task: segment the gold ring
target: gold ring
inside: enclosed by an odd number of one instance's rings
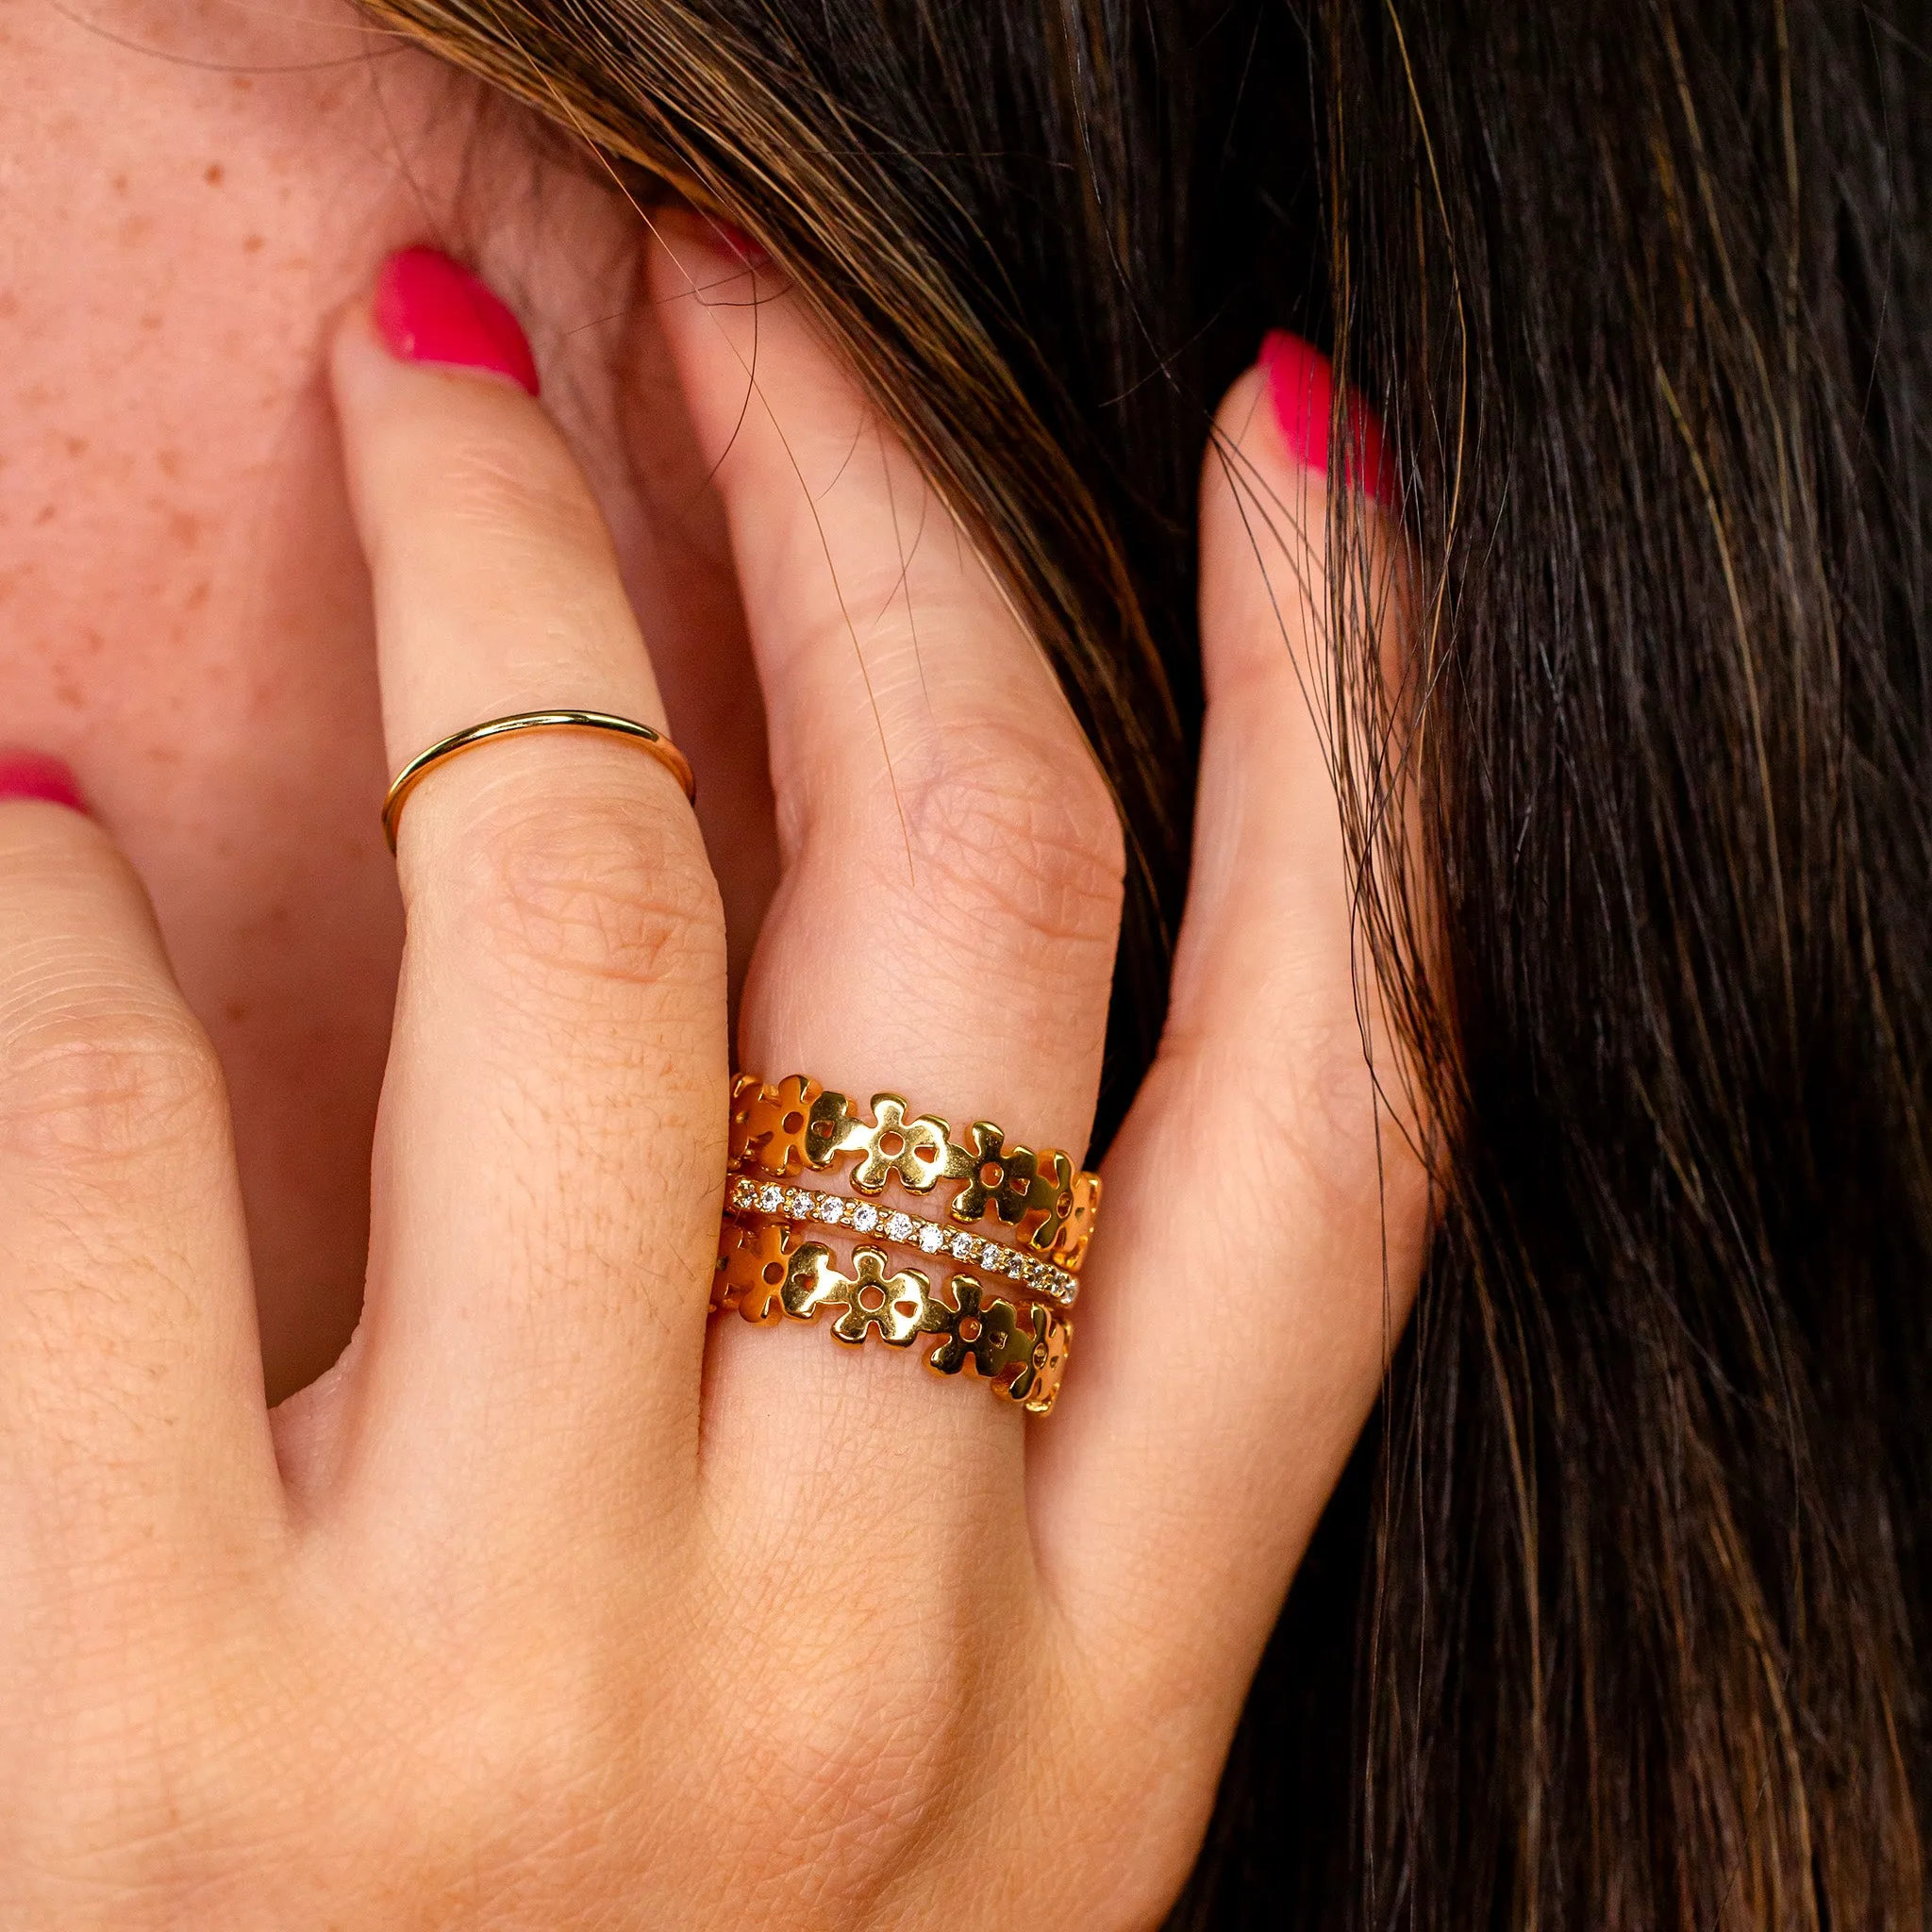
[[[838,1270],[823,1243],[798,1241],[782,1223],[741,1228],[728,1220],[724,1224],[712,1298],[713,1312],[734,1310],[752,1324],[766,1325],[786,1317],[808,1323],[830,1311],[833,1338],[854,1348],[875,1337],[887,1346],[908,1350],[922,1337],[939,1338],[924,1358],[930,1372],[949,1378],[967,1371],[991,1384],[993,1394],[1041,1417],[1051,1412],[1062,1384],[1072,1344],[1072,1321],[1043,1304],[990,1299],[982,1283],[968,1274],[953,1274],[942,1296],[923,1272],[908,1267],[893,1273],[882,1248],[858,1247],[849,1275]]]
[[[791,1075],[774,1086],[747,1074],[734,1084],[730,1125],[730,1170],[781,1179],[808,1168],[823,1172],[845,1156],[856,1157],[850,1182],[864,1194],[878,1194],[894,1178],[913,1193],[925,1194],[944,1180],[960,1181],[945,1210],[950,1223],[963,1227],[990,1216],[1013,1227],[1018,1247],[1074,1274],[1083,1262],[1098,1212],[1102,1182],[1097,1174],[1075,1171],[1067,1153],[1008,1144],[1003,1129],[987,1121],[974,1122],[966,1141],[957,1141],[946,1119],[933,1114],[910,1115],[906,1100],[891,1092],[874,1095],[869,1123],[852,1100],[804,1075]]]
[[[678,781],[691,804],[696,800],[695,779],[690,763],[670,741],[651,726],[620,716],[587,710],[560,709],[512,714],[476,724],[436,742],[408,762],[391,782],[382,808],[383,830],[391,854],[396,851],[398,824],[402,808],[414,789],[433,768],[462,752],[493,739],[534,730],[558,728],[610,732],[634,741],[664,765]]]

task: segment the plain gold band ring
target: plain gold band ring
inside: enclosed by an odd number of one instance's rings
[[[695,778],[689,761],[667,738],[647,724],[616,715],[586,710],[563,709],[513,714],[474,725],[432,744],[404,767],[391,785],[382,808],[382,824],[391,853],[396,852],[398,824],[404,805],[418,784],[439,764],[491,739],[542,729],[581,729],[613,733],[634,741],[673,773],[692,805],[696,796]]]

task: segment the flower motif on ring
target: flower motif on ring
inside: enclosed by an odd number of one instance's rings
[[[1035,1176],[1027,1190],[1025,1205],[1018,1221],[1023,1244],[1037,1254],[1052,1253],[1066,1225],[1074,1205],[1074,1174],[1070,1157],[1058,1150],[1047,1149],[1035,1157]]]
[[[1017,1313],[1011,1303],[999,1299],[986,1305],[982,1286],[971,1276],[956,1275],[951,1284],[956,1307],[948,1309],[942,1302],[935,1305],[942,1339],[927,1357],[927,1366],[941,1374],[954,1375],[971,1363],[976,1374],[989,1380],[998,1376],[1007,1364],[1016,1331]]]
[[[1010,1400],[1023,1403],[1028,1412],[1042,1415],[1050,1412],[1058,1396],[1066,1365],[1071,1325],[1041,1304],[1024,1309],[1024,1323],[1015,1335],[1011,1358],[1018,1359],[1017,1373],[997,1391]]]
[[[734,1168],[755,1167],[777,1176],[805,1168],[824,1169],[857,1118],[845,1095],[824,1090],[819,1083],[802,1075],[791,1075],[774,1086],[766,1086],[754,1075],[741,1075],[733,1089],[729,1151]]]
[[[1067,1272],[1076,1274],[1084,1262],[1097,1219],[1102,1191],[1101,1177],[1096,1174],[1081,1173],[1074,1178],[1070,1209],[1055,1241],[1053,1259]]]
[[[907,1119],[903,1097],[883,1092],[873,1098],[874,1125],[853,1121],[843,1135],[838,1151],[856,1152],[863,1157],[852,1174],[853,1184],[863,1191],[876,1194],[893,1175],[913,1192],[928,1192],[941,1179],[966,1174],[971,1156],[951,1141],[949,1124],[940,1117],[925,1115]]]
[[[812,1108],[824,1092],[818,1082],[800,1075],[791,1076],[769,1088],[753,1075],[742,1075],[733,1086],[730,1152],[734,1163],[741,1167],[755,1163],[767,1173],[782,1175],[807,1165],[807,1141]]]
[[[783,1311],[782,1299],[793,1255],[795,1241],[783,1224],[767,1223],[755,1227],[736,1229],[736,1240],[724,1256],[724,1296],[723,1306],[735,1307],[743,1320],[756,1325],[775,1322]]]
[[[797,1247],[791,1255],[780,1297],[786,1313],[798,1321],[811,1321],[826,1306],[839,1306],[847,1279],[835,1268],[830,1250],[822,1243],[808,1241]]]
[[[1002,1129],[991,1123],[978,1121],[971,1128],[974,1148],[969,1156],[968,1177],[950,1206],[952,1219],[966,1224],[981,1219],[990,1206],[1001,1221],[1018,1224],[1027,1208],[1038,1174],[1037,1156],[1024,1146],[1006,1147]]]
[[[863,1342],[874,1329],[889,1346],[907,1348],[919,1334],[932,1332],[944,1311],[931,1299],[927,1278],[914,1270],[886,1274],[887,1256],[880,1250],[865,1247],[855,1255],[855,1275],[820,1306],[841,1305],[841,1310],[831,1329],[838,1340],[854,1345]]]

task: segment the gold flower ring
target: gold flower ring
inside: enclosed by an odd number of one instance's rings
[[[951,1378],[965,1373],[988,1382],[996,1397],[1044,1417],[1058,1399],[1070,1351],[1073,1323],[1046,1305],[991,1297],[977,1277],[953,1274],[942,1294],[919,1269],[893,1269],[884,1249],[865,1245],[855,1252],[850,1274],[839,1269],[824,1243],[800,1240],[781,1222],[741,1226],[727,1219],[724,1224],[712,1299],[714,1312],[736,1311],[746,1323],[764,1326],[787,1317],[807,1323],[830,1313],[832,1336],[852,1348],[875,1339],[886,1346],[907,1350],[923,1338],[938,1338],[924,1358],[931,1373]]]
[[[733,1086],[729,1162],[733,1174],[773,1182],[850,1162],[849,1181],[861,1194],[877,1195],[893,1180],[915,1194],[927,1194],[944,1182],[957,1181],[941,1219],[951,1228],[967,1228],[987,1219],[1007,1224],[1017,1249],[1070,1276],[1078,1274],[1093,1232],[1102,1190],[1099,1175],[1075,1170],[1066,1152],[1008,1144],[1003,1129],[989,1121],[974,1122],[962,1141],[941,1115],[910,1113],[903,1097],[888,1092],[873,1096],[870,1121],[854,1101],[802,1074],[772,1084],[744,1074]]]

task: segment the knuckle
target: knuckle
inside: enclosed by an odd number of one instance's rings
[[[211,1044],[186,1012],[140,1002],[101,1006],[60,1000],[14,1021],[0,1050],[0,1136],[16,1153],[113,1159],[145,1147],[201,1137],[225,1107],[225,1078]]]
[[[522,990],[548,985],[569,993],[599,986],[625,992],[691,980],[708,969],[719,915],[715,887],[694,841],[669,824],[660,802],[630,795],[551,792],[505,800],[472,822],[452,882],[462,907],[458,917],[484,958],[510,971]]]
[[[154,1631],[152,1596],[146,1621],[86,1619],[93,1648],[67,1654],[42,1692],[64,1721],[46,1727],[14,1782],[9,1903],[17,1903],[31,1885],[48,1913],[31,1923],[69,1923],[77,1899],[87,1898],[86,1924],[176,1927],[207,1923],[204,1909],[223,1870],[244,1857],[257,1869],[291,1848],[275,1816],[274,1779],[252,1737],[225,1728],[212,1715],[241,1696],[260,1697],[263,1688],[247,1668],[217,1662],[183,1683],[182,1646],[194,1642],[209,1657],[216,1629],[186,1624]]]
[[[954,925],[992,916],[1003,929],[1047,945],[1113,943],[1124,892],[1124,838],[1113,797],[1084,745],[1051,748],[1004,731],[950,742],[942,765],[909,801],[908,811],[925,897]]]
[[[885,1892],[916,1853],[935,1806],[941,1806],[975,1719],[968,1673],[960,1671],[956,1648],[947,1670],[939,1659],[902,1658],[900,1676],[883,1696],[875,1675],[856,1661],[846,1669],[819,1667],[803,1695],[795,1672],[781,1682],[774,1675],[751,1686],[738,1708],[747,1726],[742,1734],[759,1740],[749,1770],[756,1783],[777,1799],[782,1860],[807,1863],[835,1874],[856,1902]],[[907,1645],[906,1625],[899,1624],[900,1644]]]
[[[1407,1066],[1392,1051],[1374,1052],[1352,1010],[1298,1010],[1291,988],[1272,1004],[1263,994],[1247,1010],[1283,1015],[1232,1039],[1218,1037],[1210,1042],[1178,1032],[1161,1047],[1164,1060],[1189,1069],[1188,1085],[1209,1125],[1227,1093],[1241,1093],[1243,1130],[1262,1152],[1249,1167],[1266,1177],[1275,1196],[1305,1203],[1311,1224],[1340,1227],[1407,1224],[1424,1173],[1414,1153],[1418,1130],[1407,1106]]]
[[[509,444],[492,440],[473,439],[459,441],[445,454],[439,470],[439,492],[445,512],[492,542],[514,541],[519,547],[590,548],[600,551],[601,523],[579,475],[545,441]]]

